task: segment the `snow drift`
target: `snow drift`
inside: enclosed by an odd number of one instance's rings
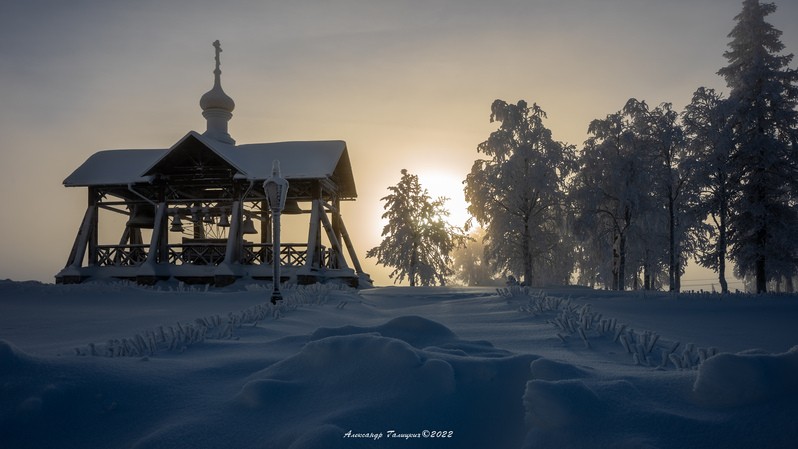
[[[640,297],[580,289],[503,293],[482,289],[375,289],[361,292],[317,287],[300,292],[275,310],[268,308],[265,288],[249,285],[208,292],[172,286],[151,289],[125,285],[48,286],[0,282],[0,448],[55,448],[335,448],[432,447],[513,449],[563,447],[576,448],[793,447],[798,438],[798,349],[774,352],[771,348],[796,339],[791,317],[798,317],[798,302],[789,297],[737,298]],[[204,318],[215,330],[188,346],[160,344],[154,352],[122,357],[90,356],[89,348],[163,327],[183,328]],[[695,366],[638,362],[614,336],[621,327],[638,347],[667,348],[688,338],[695,343],[682,346],[693,357],[700,347],[718,346],[718,355],[695,358]],[[754,340],[771,350],[729,352],[723,346],[740,347]],[[702,313],[706,335],[697,332],[688,313]],[[716,329],[736,330],[718,340]]]
[[[795,400],[798,395],[798,345],[786,353],[777,355],[768,354],[761,351],[750,351],[737,354],[721,354],[709,359],[700,367],[693,389],[697,402],[716,407],[736,407],[776,400]]]

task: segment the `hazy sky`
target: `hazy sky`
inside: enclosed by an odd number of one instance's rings
[[[0,186],[6,200],[0,224],[0,278],[52,280],[65,262],[86,205],[86,189],[64,189],[61,181],[90,155],[105,148],[168,148],[190,130],[205,131],[198,100],[212,86],[213,40],[222,40],[223,89],[237,102],[229,132],[240,143],[341,138],[348,143],[360,199],[344,207],[344,218],[361,255],[380,242],[381,198],[405,168],[418,175],[433,194],[451,195],[454,215],[462,218],[461,183],[477,156],[476,147],[497,127],[488,120],[493,99],[535,101],[547,112],[555,139],[582,146],[589,121],[619,110],[631,96],[653,105],[670,101],[681,111],[699,85],[727,91],[716,71],[727,63],[723,57],[741,0],[458,0],[389,1],[137,0],[12,0],[4,2],[0,25]],[[798,53],[798,1],[778,0],[778,11],[768,19],[781,31],[787,53]],[[391,281],[369,260],[361,260],[380,285]]]

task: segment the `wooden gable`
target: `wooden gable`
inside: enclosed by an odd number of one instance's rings
[[[145,176],[153,176],[157,179],[165,180],[172,184],[216,184],[221,183],[228,184],[232,182],[234,176],[240,171],[223,158],[213,149],[200,140],[194,133],[189,133],[169,150],[166,154],[144,173]]]

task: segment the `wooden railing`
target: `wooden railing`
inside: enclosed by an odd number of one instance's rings
[[[93,259],[96,266],[121,266],[125,267],[141,265],[146,259],[149,248],[149,244],[130,244],[126,245],[98,245]]]
[[[168,263],[176,265],[184,265],[188,264],[195,265],[217,265],[224,260],[226,251],[226,244],[222,243],[204,243],[200,244],[194,243],[185,243],[181,244],[173,244],[168,246]]]
[[[168,245],[168,263],[175,265],[217,265],[223,262],[226,254],[226,244],[219,242],[204,242],[202,243],[192,243],[172,244]],[[149,248],[149,244],[129,244],[127,245],[99,245],[94,258],[95,264],[99,266],[110,266],[129,267],[141,265],[147,258]],[[273,244],[244,243],[240,263],[252,265],[273,265]],[[292,244],[281,244],[280,253],[280,265],[288,267],[297,267],[306,265],[308,253],[307,244]],[[322,247],[319,255],[320,267],[334,269],[338,267],[335,251],[330,248]]]
[[[272,265],[273,257],[273,249],[272,244],[246,243],[243,248],[243,252],[241,263],[246,264],[255,264]],[[307,262],[308,251],[307,244],[298,244],[293,243],[280,245],[280,262],[281,266],[304,266]],[[320,260],[321,267],[328,268],[336,268],[337,264],[333,250],[329,249],[325,247],[321,247]]]

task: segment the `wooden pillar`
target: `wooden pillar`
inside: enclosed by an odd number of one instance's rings
[[[81,269],[86,252],[89,239],[91,224],[94,220],[94,216],[98,209],[88,205],[68,258],[65,268],[56,275],[56,283],[61,284],[70,284],[82,282],[85,278]]]
[[[165,225],[166,221],[166,203],[161,201],[156,209],[153,231],[149,246],[146,262],[147,263],[152,265],[161,261],[162,257],[159,253],[161,248],[162,242],[164,240],[162,234],[164,234],[167,229]]]
[[[90,186],[88,193],[88,207],[92,209],[91,219],[88,237],[88,258],[87,265],[91,266],[96,265],[97,261],[98,233],[98,227],[99,223],[98,216],[98,204],[100,195],[96,188]]]
[[[322,262],[322,246],[323,248],[321,229],[322,229],[321,222],[321,217],[324,213],[323,204],[323,192],[321,184],[319,181],[313,181],[312,189],[313,203],[315,203],[316,209],[316,213],[315,217],[310,218],[315,221],[315,226],[312,227],[315,231],[314,250],[314,263],[321,268]]]
[[[242,205],[240,201],[234,201],[232,207],[229,232],[226,249],[224,263],[231,264],[240,260],[242,238],[241,229]]]
[[[125,228],[121,237],[118,245],[119,249],[116,253],[114,259],[114,265],[119,265],[121,262],[123,247],[131,243],[132,243],[133,235],[131,231],[134,229],[138,230],[138,228],[132,228],[126,224]]]
[[[319,200],[313,200],[311,204],[310,219],[307,244],[307,250],[306,267],[312,270],[320,268],[320,242],[320,213],[321,205]]]
[[[146,259],[138,268],[136,274],[136,283],[147,285],[152,285],[163,275],[159,273],[157,266],[162,257],[160,244],[164,240],[162,235],[168,231],[164,225],[166,223],[167,207],[166,202],[162,202],[157,205],[155,216],[153,230]],[[168,258],[168,254],[163,255]]]
[[[333,202],[333,210],[332,223],[333,231],[339,241],[342,241],[342,234],[341,227],[342,225],[340,213],[339,214],[340,208],[340,201],[337,197]]]
[[[91,229],[92,225],[95,221],[95,217],[98,209],[89,205],[86,210],[75,240],[66,264],[66,267],[70,267],[78,269],[82,266],[87,247],[90,237]]]
[[[154,233],[157,228],[159,233],[158,256],[158,263],[168,263],[169,259],[169,237],[168,205],[165,199],[165,195],[162,188],[158,196],[158,201],[159,201],[157,210],[161,212],[160,214],[156,213],[153,230]],[[140,237],[140,230],[139,232],[139,239]]]
[[[226,246],[224,260],[215,267],[214,274],[214,283],[218,288],[233,283],[237,276],[234,266],[239,264],[242,258],[243,238],[241,226],[243,213],[243,200],[236,200],[232,202],[230,224]]]
[[[336,259],[337,263],[337,268],[341,269],[348,268],[346,261],[344,257],[342,248],[339,241],[333,231],[331,223],[327,216],[326,211],[322,210],[320,215],[322,224],[323,225],[332,246],[335,252]]]

